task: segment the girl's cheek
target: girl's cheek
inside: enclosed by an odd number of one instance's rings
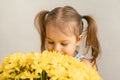
[[[54,49],[52,45],[49,45],[47,46],[48,50],[52,51]]]

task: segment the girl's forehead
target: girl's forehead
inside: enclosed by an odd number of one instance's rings
[[[74,34],[75,26],[77,26],[75,22],[71,21],[73,22],[51,22],[47,23],[46,28],[46,33],[49,32],[57,32],[55,33],[60,32],[68,36],[70,36]]]
[[[47,28],[46,31],[46,37],[51,40],[58,41],[70,41],[75,38],[75,35],[74,34],[70,34],[62,32],[59,28],[49,27],[51,28]]]

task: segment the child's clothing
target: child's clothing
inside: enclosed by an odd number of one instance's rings
[[[74,58],[81,60],[85,57],[81,54],[79,53],[78,52]]]

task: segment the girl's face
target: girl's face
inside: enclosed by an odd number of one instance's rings
[[[48,25],[46,25],[46,46],[49,51],[50,51],[54,50],[59,52],[65,55],[75,56],[76,47],[79,46],[82,36],[78,36],[76,39],[76,35],[73,33],[69,35],[64,34],[60,29],[55,26],[54,28],[54,25],[50,24]]]

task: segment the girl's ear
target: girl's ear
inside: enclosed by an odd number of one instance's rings
[[[77,38],[77,46],[79,46],[82,40],[83,36],[84,35],[79,35]]]

